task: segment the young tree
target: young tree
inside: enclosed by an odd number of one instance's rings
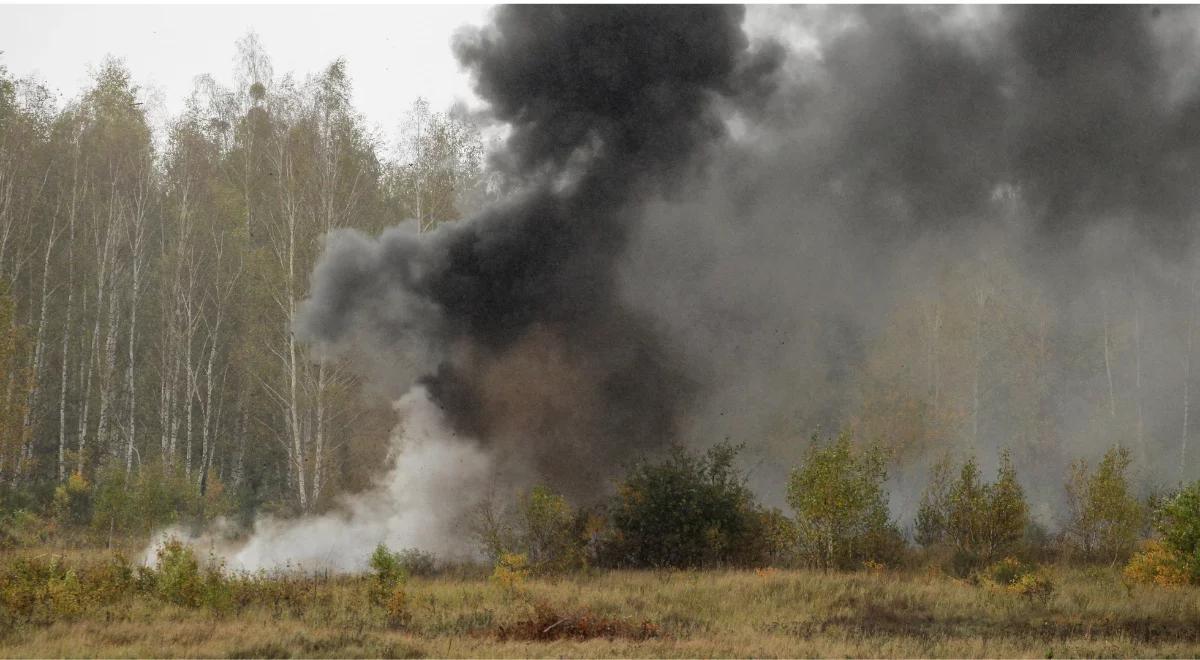
[[[420,232],[430,231],[440,223],[459,219],[466,197],[480,181],[483,147],[478,131],[470,124],[450,114],[432,112],[428,102],[419,97],[413,104],[408,116],[399,145],[400,162],[394,164],[387,173],[387,184],[392,201],[401,219],[415,218]]]
[[[583,561],[583,536],[578,524],[579,518],[565,498],[543,486],[537,486],[530,490],[521,502],[522,541],[521,549],[534,567],[546,570],[566,570],[581,565]]]
[[[914,525],[915,539],[918,544],[927,548],[936,546],[944,542],[948,520],[950,487],[952,483],[952,463],[950,457],[947,455],[934,464],[930,471],[929,482],[922,495]]]
[[[1143,505],[1130,493],[1127,473],[1131,461],[1129,448],[1125,447],[1113,447],[1107,451],[1093,473],[1085,460],[1074,462],[1066,488],[1070,514],[1070,518],[1065,530],[1066,540],[1071,548],[1086,560],[1116,561],[1125,559],[1135,546],[1144,518]]]
[[[893,561],[894,557],[882,555],[886,539],[898,539],[898,532],[889,520],[886,498],[883,489],[886,472],[883,452],[878,447],[866,450],[855,449],[848,433],[842,433],[831,445],[820,447],[816,436],[802,466],[793,470],[788,483],[787,500],[795,512],[802,542],[814,563],[824,568],[848,568],[864,560]]]
[[[984,549],[984,556],[994,556],[999,553],[1016,547],[1021,541],[1029,524],[1029,508],[1022,488],[1018,481],[1009,450],[1005,450],[1002,454],[997,479],[988,489],[990,512]]]
[[[28,402],[28,394],[33,387],[32,374],[28,366],[29,341],[25,332],[14,319],[15,304],[8,292],[0,291],[0,488],[15,485],[22,476],[22,469],[29,466],[21,463],[21,455],[28,442],[29,430],[22,422]]]
[[[921,509],[918,513],[918,534],[923,545],[949,544],[957,553],[956,563],[969,567],[997,559],[1004,554],[1016,550],[1029,523],[1028,507],[1009,455],[1006,450],[1002,455],[996,481],[990,484],[983,482],[976,460],[972,457],[964,463],[957,479],[947,485],[943,472],[935,470],[933,480],[923,496]]]

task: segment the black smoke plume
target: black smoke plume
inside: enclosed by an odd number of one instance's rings
[[[781,54],[777,47],[753,51],[742,29],[743,9],[717,6],[511,7],[496,9],[492,25],[457,37],[454,51],[474,74],[478,93],[510,131],[495,165],[522,187],[506,201],[463,222],[443,226],[425,236],[397,227],[374,239],[352,231],[332,234],[313,276],[312,295],[298,321],[298,332],[315,343],[336,348],[352,346],[385,363],[395,353],[412,354],[420,379],[456,431],[496,448],[495,454],[573,493],[588,493],[635,449],[650,450],[674,439],[692,389],[688,369],[646,316],[625,306],[618,293],[614,271],[645,198],[669,193],[725,132],[715,103],[764,97]]]

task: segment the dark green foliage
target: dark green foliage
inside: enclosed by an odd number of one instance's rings
[[[438,565],[437,558],[431,553],[414,548],[406,548],[395,553],[401,567],[408,575],[425,576],[430,576],[438,573]]]
[[[602,551],[606,561],[620,566],[643,567],[694,567],[730,564],[746,561],[742,549],[754,542],[755,520],[759,513],[742,473],[733,465],[740,447],[722,442],[699,456],[676,446],[663,460],[638,464],[618,486],[618,492],[611,502],[608,519],[612,528]]]
[[[800,538],[800,531],[795,521],[776,508],[759,508],[748,518],[749,530],[745,536],[746,542],[737,548],[733,560],[734,564],[742,566],[788,566],[796,562]]]

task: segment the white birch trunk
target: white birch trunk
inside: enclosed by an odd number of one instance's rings
[[[1142,363],[1141,356],[1142,332],[1139,300],[1135,291],[1133,300],[1134,308],[1134,320],[1135,324],[1134,337],[1136,420],[1136,428],[1135,437],[1141,459],[1144,465],[1147,456],[1147,450],[1144,436],[1143,391]]]
[[[1107,296],[1102,289],[1102,317],[1104,341],[1103,345],[1104,359],[1108,389],[1108,396],[1110,419],[1115,421],[1116,417],[1116,409],[1115,390],[1111,364],[1111,355],[1109,322]],[[1118,447],[1121,443],[1118,439]]]
[[[135,205],[131,241],[131,258],[130,324],[129,322],[127,378],[129,401],[127,424],[128,428],[125,457],[126,485],[132,473],[137,434],[136,415],[137,392],[136,373],[136,357],[137,313],[141,280],[142,260],[142,251],[145,234],[145,196],[140,198]]]

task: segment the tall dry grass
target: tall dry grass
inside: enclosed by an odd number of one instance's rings
[[[296,657],[387,656],[519,657],[540,656],[594,657],[833,656],[910,657],[1019,656],[1194,657],[1200,654],[1200,589],[1126,585],[1117,569],[1048,569],[1055,588],[1048,599],[1027,598],[1017,593],[956,580],[934,570],[896,573],[878,570],[842,574],[807,571],[620,571],[525,579],[516,584],[500,584],[481,571],[409,579],[405,587],[408,615],[401,626],[369,598],[371,578],[297,575],[251,576],[232,581],[229,596],[220,607],[181,607],[138,589],[78,613],[9,627],[0,640],[0,655],[11,657],[80,656]],[[110,560],[96,553],[67,560],[84,563]]]

